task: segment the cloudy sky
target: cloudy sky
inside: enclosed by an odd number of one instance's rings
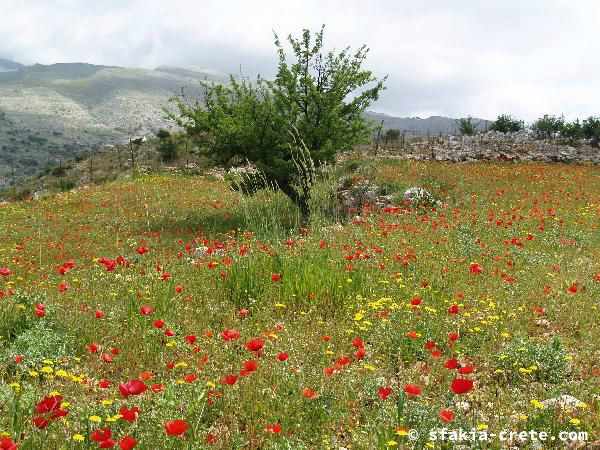
[[[430,115],[494,117],[501,113],[509,113],[530,121],[545,113],[564,114],[569,118],[600,114],[600,50],[598,28],[600,21],[600,1],[594,0],[305,0],[95,0],[0,0],[0,56],[26,64],[82,61],[99,64],[152,68],[162,64],[209,67],[238,74],[241,63],[244,75],[274,76],[276,65],[272,29],[282,36],[299,33],[303,28],[318,29],[322,23],[326,24],[325,45],[329,48],[357,47],[365,43],[371,50],[365,66],[379,76],[388,75],[387,89],[373,109],[395,115],[426,117]]]

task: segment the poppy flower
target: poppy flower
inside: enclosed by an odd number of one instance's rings
[[[277,434],[281,433],[282,429],[281,425],[279,424],[267,424],[266,427],[266,431],[270,433]]]
[[[228,329],[221,332],[221,336],[225,341],[236,340],[240,337],[240,333],[237,331],[232,329]]]
[[[439,417],[441,421],[446,423],[451,422],[454,418],[454,414],[452,411],[444,409],[442,409],[439,414]]]
[[[198,375],[194,373],[192,373],[187,375],[186,375],[184,379],[186,383],[191,384],[195,382],[198,378]]]
[[[459,311],[459,306],[455,304],[448,308],[448,313],[451,314],[457,314]]]
[[[238,377],[234,375],[228,375],[223,379],[223,383],[229,385],[233,385],[237,383]]]
[[[568,292],[571,293],[577,293],[579,289],[577,285],[573,284],[568,288]]]
[[[184,434],[189,427],[186,421],[182,419],[178,419],[171,421],[167,421],[165,425],[165,431],[168,436],[175,436]]]
[[[309,399],[315,399],[319,396],[318,395],[315,389],[304,388],[302,392],[304,397],[308,398]]]
[[[282,352],[277,355],[277,359],[282,362],[286,361],[287,360],[289,356],[288,353],[284,352]]]
[[[404,387],[404,390],[407,394],[412,395],[420,395],[422,392],[420,388],[416,385],[409,384]]]
[[[139,395],[147,390],[147,385],[138,379],[133,379],[128,382],[119,384],[119,390],[125,399],[130,396],[135,395]]]
[[[385,400],[392,392],[392,388],[388,387],[379,387],[378,392],[378,394],[381,400]]]
[[[99,383],[99,387],[105,389],[110,387],[110,382],[107,380],[103,380]]]
[[[0,437],[0,449],[7,450],[17,450],[19,446],[18,444],[15,444],[13,440],[7,437]]]
[[[448,334],[448,339],[451,341],[455,341],[459,338],[459,334],[456,332],[452,332]]]
[[[142,305],[140,308],[140,313],[145,316],[150,315],[152,314],[153,310],[153,309],[151,306],[147,305]]]
[[[422,299],[420,298],[413,298],[410,303],[413,306],[417,306],[421,304],[422,303]]]
[[[164,386],[161,384],[152,384],[151,386],[151,390],[156,393],[163,392],[164,390]]]
[[[99,348],[98,344],[94,343],[92,343],[88,345],[88,351],[91,353],[97,353]]]
[[[188,335],[190,336],[186,336],[184,339],[187,344],[192,345],[196,342],[197,338],[195,335]]]
[[[60,292],[64,292],[70,289],[70,286],[64,282],[59,285],[59,290]]]
[[[129,435],[116,442],[122,450],[129,450],[133,448],[134,448],[137,443],[137,441],[132,437]]]
[[[149,251],[148,247],[144,246],[141,246],[137,248],[136,251],[137,254],[142,255],[148,252]]]
[[[164,327],[165,323],[165,321],[160,319],[153,321],[153,325],[157,328],[161,328]]]
[[[458,360],[456,359],[449,359],[444,363],[444,367],[448,369],[456,369],[458,365]]]
[[[98,429],[91,433],[90,436],[91,439],[97,442],[105,441],[111,438],[112,434],[112,432],[109,428],[105,428],[103,429]]]
[[[257,370],[258,368],[258,363],[255,361],[245,361],[243,364],[244,370],[248,372],[253,372]]]
[[[457,378],[452,381],[451,386],[452,391],[456,394],[464,394],[472,390],[473,386],[473,380],[467,379],[463,379]]]
[[[354,353],[354,357],[356,360],[360,360],[364,358],[366,354],[365,350],[364,348],[360,348]]]
[[[418,333],[416,331],[412,330],[408,332],[407,335],[410,339],[416,339],[418,337]]]
[[[239,312],[239,315],[242,317],[244,317],[248,315],[249,314],[249,310],[245,309],[241,309]]]
[[[42,429],[46,428],[50,423],[50,419],[45,417],[36,417],[33,419],[34,423],[34,424],[37,428]]]
[[[129,409],[124,406],[120,408],[119,413],[122,417],[122,419],[131,422],[135,422],[137,421],[140,414],[141,414],[141,410],[137,407],[132,407],[134,408]]]
[[[466,366],[459,368],[458,373],[462,375],[471,373],[474,371],[474,367],[472,366]]]
[[[352,343],[353,347],[358,348],[364,348],[364,343],[361,338],[355,337],[352,341]]]
[[[257,352],[261,350],[262,349],[264,345],[264,341],[258,338],[256,338],[246,343],[246,348],[251,351],[253,352]]]
[[[279,282],[281,278],[281,275],[276,273],[273,273],[271,276],[271,280],[274,282]]]
[[[484,271],[483,267],[476,263],[471,263],[469,267],[469,272],[473,274],[479,274],[483,272]]]
[[[9,268],[5,266],[0,268],[0,275],[3,276],[7,276],[11,274],[11,272]]]
[[[36,405],[35,412],[37,414],[44,414],[49,413],[59,408],[63,400],[63,396],[59,395],[52,396],[47,396],[41,401]]]

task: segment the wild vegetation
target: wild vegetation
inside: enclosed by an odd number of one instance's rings
[[[280,192],[262,192],[250,198],[229,189],[227,182],[179,175],[153,175],[0,207],[0,316],[0,432],[23,448],[152,448],[351,448],[445,447],[428,439],[427,430],[446,427],[496,431],[503,429],[588,431],[592,440],[600,428],[598,413],[599,342],[595,335],[600,292],[599,239],[599,173],[596,167],[529,164],[453,164],[354,160],[340,165],[316,184],[311,222],[303,227],[297,208]],[[377,209],[367,206],[346,219],[335,212],[331,181],[344,176],[369,176],[397,199],[395,207]],[[424,186],[442,205],[437,207],[401,204],[402,193],[409,186]],[[569,394],[579,402],[566,408],[550,406],[547,400]],[[407,432],[416,428],[422,436],[410,442]]]

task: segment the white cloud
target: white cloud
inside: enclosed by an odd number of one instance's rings
[[[531,121],[545,112],[573,117],[600,113],[600,87],[596,75],[600,70],[600,54],[597,47],[597,25],[600,21],[600,2],[593,0],[568,1],[564,0],[491,0],[483,1],[467,0],[375,1],[273,0],[260,1],[128,0],[104,0],[100,2],[68,0],[0,0],[0,54],[28,64],[79,61],[101,64],[151,68],[163,64],[211,66],[224,71],[238,72],[240,63],[245,74],[273,75],[276,65],[272,32],[274,28],[282,37],[306,27],[317,30],[322,23],[326,24],[325,45],[338,48],[366,43],[371,49],[366,65],[378,75],[389,74],[389,88],[374,108],[398,115],[436,114],[454,116],[472,115],[489,118],[507,112]]]

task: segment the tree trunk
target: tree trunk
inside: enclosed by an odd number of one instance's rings
[[[299,209],[302,217],[302,223],[307,224],[310,217],[309,192],[305,191],[302,196],[290,185],[286,183],[282,183],[278,185],[280,189]]]

